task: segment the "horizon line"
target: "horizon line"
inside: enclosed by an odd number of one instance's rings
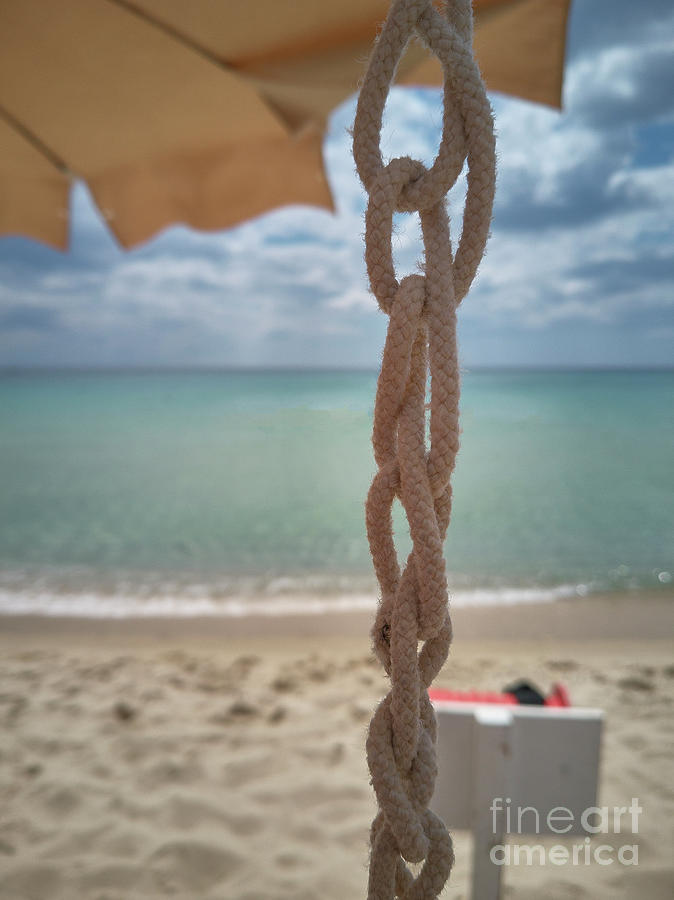
[[[309,374],[313,373],[356,374],[378,374],[379,366],[327,366],[305,365],[109,365],[50,365],[46,364],[16,365],[0,365],[0,375],[25,374],[210,374],[261,374],[268,373]],[[462,365],[460,374],[485,373],[523,373],[548,372],[552,373],[613,372],[674,372],[674,365],[569,364],[548,365],[530,364],[497,364],[493,365]]]

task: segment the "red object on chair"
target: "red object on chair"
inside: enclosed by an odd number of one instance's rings
[[[545,700],[545,706],[556,707],[571,707],[571,702],[568,692],[565,686],[560,683],[553,684],[551,693]]]
[[[439,688],[429,689],[429,697],[431,701],[441,701],[475,703],[510,705],[520,705],[517,697],[511,693],[468,691],[456,691]],[[570,707],[571,703],[567,689],[561,683],[554,683],[550,694],[545,699],[542,705],[550,707]]]

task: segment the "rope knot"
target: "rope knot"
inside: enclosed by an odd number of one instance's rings
[[[366,502],[367,534],[382,597],[372,631],[374,650],[391,679],[391,689],[371,720],[367,745],[368,762],[380,810],[371,831],[370,900],[434,898],[441,892],[453,862],[452,843],[442,822],[428,810],[436,777],[435,750],[436,724],[427,689],[446,661],[452,634],[443,548],[451,511],[450,479],[459,445],[459,376],[456,340],[456,310],[474,277],[487,240],[494,190],[495,162],[492,114],[472,53],[472,0],[448,0],[443,16],[429,0],[393,0],[387,20],[374,48],[360,94],[354,126],[354,156],[360,177],[369,195],[365,219],[366,263],[371,289],[389,320],[375,404],[372,441],[377,468]],[[430,168],[406,155],[383,163],[379,146],[384,105],[400,58],[414,31],[440,60],[444,75],[443,133],[437,156]],[[409,275],[397,281],[391,245],[394,212],[419,212],[425,254],[424,275]],[[453,260],[445,198],[468,159],[468,183],[461,238]],[[401,573],[393,535],[392,506],[399,496],[409,523],[412,551]],[[416,880],[404,862],[424,863]],[[427,376],[431,375],[430,419],[426,417]]]
[[[425,177],[428,173],[427,167],[420,161],[406,156],[393,158],[386,165],[382,167],[373,184],[372,191],[376,191],[382,181],[388,182],[390,186],[390,203],[393,211],[410,213],[419,212],[430,208],[438,202],[444,201],[445,196],[444,192],[437,195],[425,189]]]
[[[421,161],[406,156],[391,159],[386,166],[383,166],[375,182],[374,191],[381,182],[388,182],[390,186],[390,201],[393,211],[402,212],[414,212],[419,211],[419,207],[409,203],[409,195],[414,193],[414,188],[428,170]]]

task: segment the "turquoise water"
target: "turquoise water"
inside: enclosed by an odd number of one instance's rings
[[[374,470],[369,439],[376,374],[355,372],[139,373],[8,374],[0,377],[0,609],[107,609],[113,601],[119,614],[170,596],[173,604],[218,604],[234,598],[280,598],[311,593],[329,596],[372,593],[374,587],[363,523],[363,501]],[[670,589],[674,568],[673,464],[674,431],[674,372],[475,372],[463,376],[462,445],[454,480],[456,501],[446,549],[452,589],[466,599],[534,597],[640,587]],[[401,552],[409,547],[402,516],[397,518]]]

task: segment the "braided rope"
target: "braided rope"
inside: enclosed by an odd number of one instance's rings
[[[473,281],[487,242],[495,185],[495,151],[491,110],[472,53],[472,13],[470,0],[451,0],[442,15],[429,0],[395,0],[374,48],[360,93],[354,126],[353,152],[359,175],[369,195],[366,217],[366,264],[371,288],[382,310],[390,317],[375,405],[372,445],[378,469],[367,497],[366,512],[368,539],[382,595],[372,632],[375,653],[391,678],[391,689],[374,713],[367,739],[367,757],[379,810],[372,826],[368,900],[423,900],[439,896],[453,865],[452,841],[442,821],[428,809],[436,780],[436,722],[427,689],[447,658],[451,637],[443,546],[451,511],[451,477],[459,444],[459,378],[456,339],[456,309]],[[443,134],[437,158],[430,168],[406,156],[383,164],[379,143],[384,106],[398,61],[415,32],[440,60],[444,73]],[[390,246],[394,211],[419,212],[425,253],[425,274],[396,279]],[[468,185],[461,237],[453,260],[445,198],[468,159]],[[390,512],[396,495],[403,501],[414,546],[402,573],[397,559]],[[426,450],[426,379],[431,369],[430,448]],[[416,878],[405,863],[424,863]]]

